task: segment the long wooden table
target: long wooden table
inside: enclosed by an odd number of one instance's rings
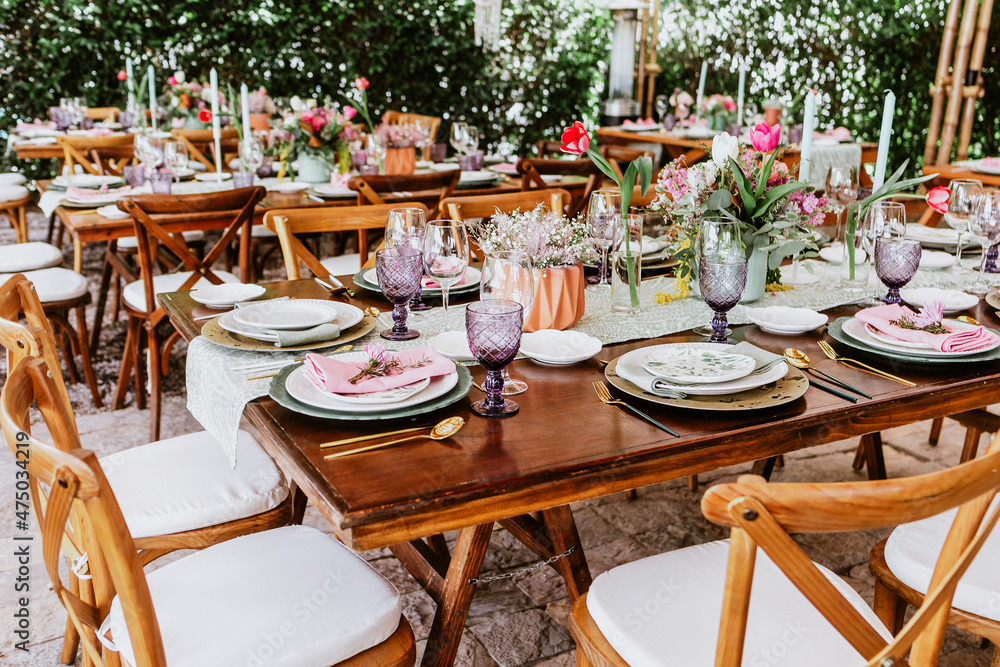
[[[917,383],[915,389],[827,360],[817,347],[821,332],[789,337],[768,335],[756,326],[735,327],[734,337],[776,352],[790,346],[806,351],[817,367],[863,389],[875,398],[853,404],[813,388],[791,403],[760,411],[696,412],[644,403],[641,408],[681,434],[676,439],[626,412],[600,403],[590,383],[605,377],[598,358],[570,367],[556,368],[518,361],[515,372],[529,384],[528,392],[515,397],[521,412],[506,420],[484,419],[469,412],[469,398],[421,418],[400,421],[344,422],[307,417],[285,409],[266,396],[248,404],[246,415],[259,431],[262,442],[294,485],[314,504],[339,538],[356,550],[389,547],[438,604],[423,665],[452,664],[495,521],[545,560],[571,552],[550,564],[565,581],[572,600],[589,588],[590,576],[569,503],[753,461],[759,473],[777,455],[850,437],[867,436],[866,456],[870,475],[885,472],[876,435],[881,430],[986,406],[997,401],[1000,363],[966,364],[939,367],[906,365],[875,357],[864,361]],[[327,441],[437,421],[453,414],[468,419],[466,427],[447,442],[422,441],[327,461],[319,445]],[[192,312],[197,305],[186,292],[158,295],[176,329],[188,340],[198,335],[204,322],[194,322]],[[326,299],[328,294],[311,280],[267,284],[268,295]],[[607,346],[597,357],[608,361],[630,350],[652,344],[699,339],[688,333]],[[387,308],[387,302],[378,295],[359,289],[354,305]],[[971,314],[994,328],[1000,322],[983,303]],[[458,540],[450,554],[439,534],[458,529]],[[856,312],[854,307],[829,310],[831,318]],[[832,342],[843,354],[856,358],[865,356]],[[474,366],[472,374],[480,382],[486,372]]]

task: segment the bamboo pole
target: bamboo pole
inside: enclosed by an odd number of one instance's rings
[[[963,97],[963,83],[968,67],[979,4],[978,0],[966,0],[963,12],[959,37],[952,70],[952,83],[947,106],[940,144],[936,161],[938,165],[946,165],[950,162],[952,149],[959,118],[960,107]]]
[[[655,81],[657,74],[662,70],[657,61],[658,39],[658,22],[660,10],[660,0],[653,0],[650,18],[650,24],[651,40],[649,54],[648,58],[649,62],[646,66],[646,73],[648,77],[645,105],[647,110],[646,117],[651,117],[653,112],[655,91]]]
[[[648,117],[643,104],[645,84],[645,69],[647,53],[647,44],[649,29],[649,10],[646,8],[642,10],[641,29],[640,33],[641,35],[639,53],[639,61],[635,76],[637,87],[635,98],[639,103],[640,107],[640,120]]]
[[[972,130],[975,119],[975,109],[976,101],[984,94],[982,74],[981,72],[985,55],[993,5],[993,0],[982,0],[979,12],[978,27],[968,69],[969,75],[965,92],[964,109],[960,130],[956,160],[963,160],[967,159],[968,149],[972,135]]]
[[[949,70],[957,30],[959,7],[962,0],[951,0],[948,11],[940,50],[934,88],[932,90],[932,106],[931,117],[925,150],[924,163],[931,164],[934,160],[940,129],[945,96],[945,88],[950,81]]]

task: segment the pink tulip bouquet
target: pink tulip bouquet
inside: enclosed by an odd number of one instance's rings
[[[786,165],[779,161],[780,126],[761,123],[751,131],[752,147],[740,146],[737,138],[723,132],[713,140],[710,160],[688,167],[682,157],[661,170],[656,186],[657,196],[651,204],[651,210],[663,212],[674,227],[669,253],[680,262],[678,276],[685,284],[696,276],[694,242],[703,214],[714,213],[742,222],[748,255],[755,248],[769,251],[769,269],[774,270],[785,257],[807,257],[816,255],[812,227],[820,225],[830,207],[825,199],[815,195],[811,186],[794,180]]]

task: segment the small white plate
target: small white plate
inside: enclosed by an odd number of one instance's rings
[[[567,365],[581,362],[590,358],[599,353],[603,346],[599,339],[579,332],[546,329],[522,335],[520,352],[525,355],[537,361],[550,364]]]
[[[642,360],[642,366],[647,372],[666,379],[686,384],[691,383],[703,384],[725,382],[743,377],[751,373],[756,366],[756,361],[748,356],[717,350],[686,347],[668,347],[649,352]]]
[[[954,261],[954,255],[940,251],[923,249],[919,265],[919,269],[926,270],[938,270],[947,268],[953,265]]]
[[[852,318],[844,322],[843,329],[844,333],[851,337],[872,347],[890,352],[915,356],[941,358],[973,356],[1000,347],[1000,338],[993,337],[992,341],[975,350],[956,352],[943,352],[929,348],[912,348],[901,345],[901,341],[890,343],[875,338],[869,334],[868,329],[865,323],[855,318]],[[944,324],[951,329],[959,330],[975,328],[975,326],[955,320],[944,320]]]
[[[52,184],[57,187],[74,187],[90,189],[98,189],[106,185],[109,187],[124,185],[125,181],[120,176],[106,175],[78,174],[63,177],[62,175],[53,180]]]
[[[237,310],[232,310],[221,315],[218,322],[221,327],[231,333],[258,340],[269,342],[277,341],[277,336],[273,331],[263,330],[256,327],[239,322],[236,318]],[[336,322],[342,331],[354,326],[364,318],[364,313],[358,308],[352,305],[340,302],[315,299],[299,299],[294,301],[301,303],[316,303],[334,309],[336,313]]]
[[[356,197],[358,193],[355,191],[348,188],[336,187],[329,184],[319,184],[312,187],[313,191],[324,197],[341,198],[352,197]]]
[[[283,182],[273,185],[271,189],[278,192],[288,194],[300,192],[308,188],[310,184],[301,182]]]
[[[975,161],[970,164],[971,168],[975,171],[981,173],[993,175],[1000,175],[1000,162],[998,162],[996,158],[989,158]]]
[[[930,287],[922,288],[904,288],[900,290],[900,295],[904,302],[917,308],[921,308],[934,301],[940,302],[944,307],[944,314],[954,314],[975,307],[979,302],[979,297],[956,290],[948,290]]]
[[[448,358],[455,361],[474,361],[475,359],[468,342],[467,331],[446,331],[435,335],[428,339],[428,343],[435,351]]]
[[[217,172],[200,172],[194,174],[194,178],[199,181],[208,182],[218,181]],[[231,179],[233,175],[229,172],[223,172],[221,175],[221,180],[224,181]]]
[[[65,200],[73,204],[82,205],[97,208],[112,204],[118,200],[121,197],[117,195],[111,195],[104,197],[96,197],[84,199],[80,199],[71,197],[67,197]]]
[[[949,227],[932,228],[918,223],[907,223],[906,228],[906,238],[917,240],[925,247],[935,248],[956,247],[958,240],[958,231]],[[967,232],[963,234],[963,245],[971,243],[972,235]]]
[[[110,219],[121,219],[130,218],[129,214],[119,209],[115,204],[100,207],[96,211],[97,214]]]
[[[841,245],[835,246],[828,246],[820,249],[818,254],[824,260],[830,263],[839,265],[843,263],[846,252],[846,246]],[[855,264],[864,263],[867,259],[867,255],[863,249],[857,249],[855,255]]]
[[[428,166],[431,171],[439,172],[446,171],[452,171],[457,170],[461,167],[455,162],[446,162],[442,163],[434,163]]]
[[[828,322],[828,316],[811,309],[776,306],[762,308],[745,308],[746,315],[752,322],[768,332],[783,335],[793,335],[805,333],[818,328]]]
[[[192,290],[190,294],[191,298],[197,302],[213,308],[230,308],[236,304],[254,300],[258,298],[267,291],[264,287],[254,284],[230,283],[224,283],[220,285],[213,285]]]
[[[495,182],[498,178],[498,176],[495,172],[483,170],[481,171],[465,171],[461,173],[458,184],[489,183]],[[558,176],[558,180],[564,177]]]
[[[234,316],[239,323],[262,329],[279,330],[301,330],[311,328],[334,320],[337,311],[323,303],[312,300],[298,300],[269,301],[240,308]]]
[[[171,169],[171,173],[178,179],[186,179],[190,178],[194,176],[196,172],[192,169],[184,167],[185,168],[181,168]]]
[[[412,384],[383,391],[352,394],[330,393],[331,396],[348,403],[368,405],[393,404],[404,401],[424,389],[429,385],[431,378],[425,378]]]

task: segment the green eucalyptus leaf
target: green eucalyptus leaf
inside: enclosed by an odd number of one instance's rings
[[[712,210],[722,211],[731,207],[733,203],[731,194],[728,190],[720,189],[712,193],[708,200],[708,208]]]

